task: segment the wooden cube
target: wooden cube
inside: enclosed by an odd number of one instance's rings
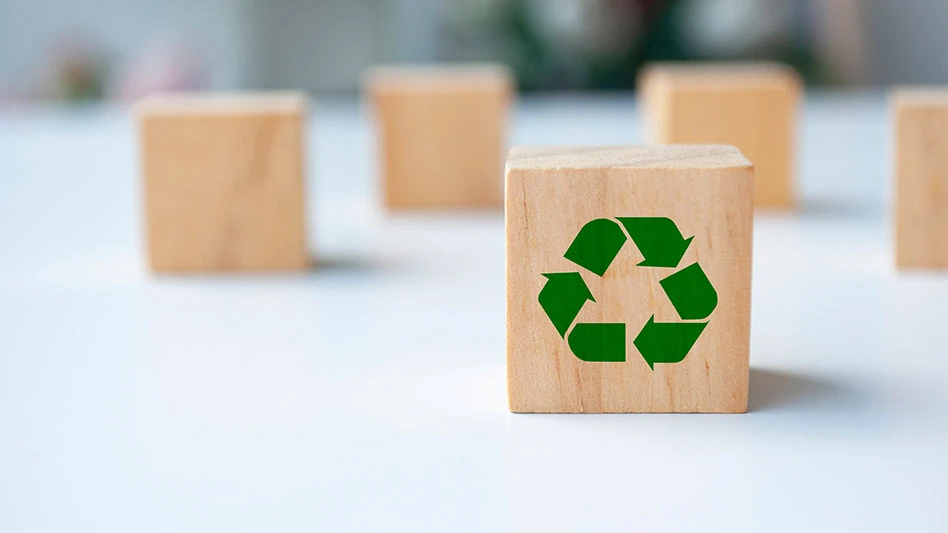
[[[646,67],[639,81],[640,93],[649,122],[651,142],[663,144],[690,143],[718,143],[736,145],[755,166],[755,206],[765,208],[790,208],[795,202],[793,174],[797,110],[802,91],[799,77],[791,68],[778,64],[760,63],[708,64],[659,63]]]
[[[367,93],[374,106],[378,125],[378,138],[385,203],[390,208],[500,208],[503,204],[503,164],[508,113],[513,91],[512,77],[507,69],[495,65],[446,67],[380,67],[366,76]]]
[[[304,198],[304,122],[308,111],[305,96],[297,94],[222,96],[174,95],[149,98],[140,103],[138,110],[149,262],[153,271],[293,270],[306,268],[309,262],[305,243]]]
[[[896,265],[901,268],[948,269],[948,88],[934,89],[917,88],[897,90],[891,100],[895,121],[895,253]]]
[[[754,168],[733,145],[664,145],[651,147],[565,148],[517,147],[508,156],[506,175],[507,368],[510,409],[515,412],[745,412],[748,398]]]

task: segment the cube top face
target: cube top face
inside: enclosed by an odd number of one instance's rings
[[[754,164],[756,179],[755,205],[764,208],[789,208],[795,204],[793,177],[797,108],[803,91],[799,78],[790,68],[776,64],[660,65],[648,67],[643,75],[643,87],[651,129],[650,135],[652,142],[665,144],[720,143],[736,145]]]
[[[735,147],[727,145],[663,145],[657,146],[568,147],[512,147],[507,162],[507,172],[520,170],[609,169],[623,168],[632,169],[726,168],[751,167],[751,162]]]
[[[506,179],[507,360],[510,409],[516,412],[743,412],[747,407],[753,207],[753,167],[735,148],[720,146],[656,146],[632,148],[514,148],[509,158]]]
[[[280,114],[305,115],[308,108],[308,100],[304,94],[293,92],[277,92],[273,93],[229,93],[215,94],[193,93],[172,93],[147,97],[136,106],[139,117],[146,118],[150,116],[189,115],[238,115],[242,116],[255,115],[263,115],[270,116]]]
[[[378,125],[384,196],[387,207],[415,209],[472,208],[500,208],[503,204],[503,161],[506,142],[507,119],[513,91],[512,79],[505,69],[491,67],[435,69],[396,69],[392,68],[367,76],[369,96],[375,108]]]
[[[384,93],[437,93],[478,92],[482,91],[508,93],[512,92],[514,84],[512,71],[503,65],[486,63],[482,64],[424,65],[394,65],[375,67],[365,76],[364,83],[373,95]]]
[[[920,88],[895,91],[890,98],[895,116],[895,257],[898,268],[948,269],[948,88]]]
[[[922,108],[933,108],[938,109],[948,106],[948,87],[927,86],[920,86],[916,87],[903,87],[892,91],[890,98],[892,105],[899,109]]]
[[[791,67],[779,63],[765,62],[659,62],[648,65],[645,69],[642,80],[643,84],[652,81],[669,84],[675,87],[683,89],[690,87],[720,89],[749,89],[762,90],[774,88],[783,90],[789,87],[798,87],[801,83],[799,76]]]
[[[138,108],[149,262],[154,271],[182,271],[297,270],[308,266],[305,238],[303,171],[303,130],[305,98],[225,98],[221,100],[176,97],[165,99],[150,99]]]

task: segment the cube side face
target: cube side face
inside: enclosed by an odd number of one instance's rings
[[[796,83],[789,79],[782,83],[743,88],[715,87],[677,87],[671,82],[661,83],[655,90],[662,103],[653,107],[659,114],[654,142],[676,144],[722,143],[736,145],[755,165],[755,206],[766,208],[790,208],[795,204],[794,177],[794,158],[797,114],[800,90]]]
[[[507,363],[510,409],[515,412],[744,412],[747,408],[749,363],[751,266],[753,210],[753,168],[703,169],[509,169],[506,188]],[[619,217],[672,219],[684,238],[694,236],[676,268],[638,266],[646,257],[631,238],[627,239],[602,277],[564,257],[584,225],[596,219],[615,221]],[[717,304],[705,320],[683,320],[661,281],[697,262],[716,292]],[[540,294],[552,280],[543,274],[578,272],[594,300],[586,300],[565,334],[560,332],[541,302]],[[573,350],[578,324],[624,324],[624,361],[601,362],[581,360]],[[676,363],[655,362],[654,336],[647,333],[648,323],[707,322],[684,359]],[[680,334],[658,331],[660,349],[671,349]],[[653,358],[651,367],[639,345]]]
[[[896,139],[895,236],[896,265],[901,268],[948,269],[948,105],[902,105],[895,108]]]
[[[502,169],[506,140],[506,129],[510,95],[507,90],[490,90],[424,93],[420,92],[382,92],[375,95],[379,126],[385,204],[391,208],[500,208],[503,203]]]
[[[169,114],[148,114],[140,118],[140,127],[149,263],[154,271],[296,270],[306,268],[309,260],[306,252],[303,173],[303,116],[297,113]]]

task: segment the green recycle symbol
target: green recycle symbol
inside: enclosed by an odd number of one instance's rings
[[[645,259],[636,266],[654,268],[677,268],[694,237],[684,238],[674,222],[666,217],[617,217],[618,223],[610,219],[594,219],[583,226],[564,255],[567,259],[598,276],[603,277],[629,236]],[[660,284],[681,319],[699,322],[656,322],[653,314],[638,334],[633,343],[653,371],[655,363],[675,363],[683,361],[707,325],[707,319],[718,304],[717,293],[699,264],[695,262],[662,279]],[[562,338],[566,339],[573,354],[584,362],[624,362],[626,358],[626,323],[578,323],[569,330],[586,301],[596,301],[579,272],[542,273],[547,280],[537,300]]]

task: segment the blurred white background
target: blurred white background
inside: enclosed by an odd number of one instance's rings
[[[199,2],[180,0],[5,0],[0,3],[0,96],[8,100],[79,100],[101,97],[135,98],[142,92],[165,88],[301,88],[313,91],[355,91],[363,68],[378,62],[415,62],[489,59],[509,63],[516,69],[524,89],[620,89],[632,87],[636,68],[649,59],[771,58],[791,63],[813,84],[948,83],[948,34],[941,29],[948,18],[948,3],[935,0],[645,0],[319,0],[203,0]]]

